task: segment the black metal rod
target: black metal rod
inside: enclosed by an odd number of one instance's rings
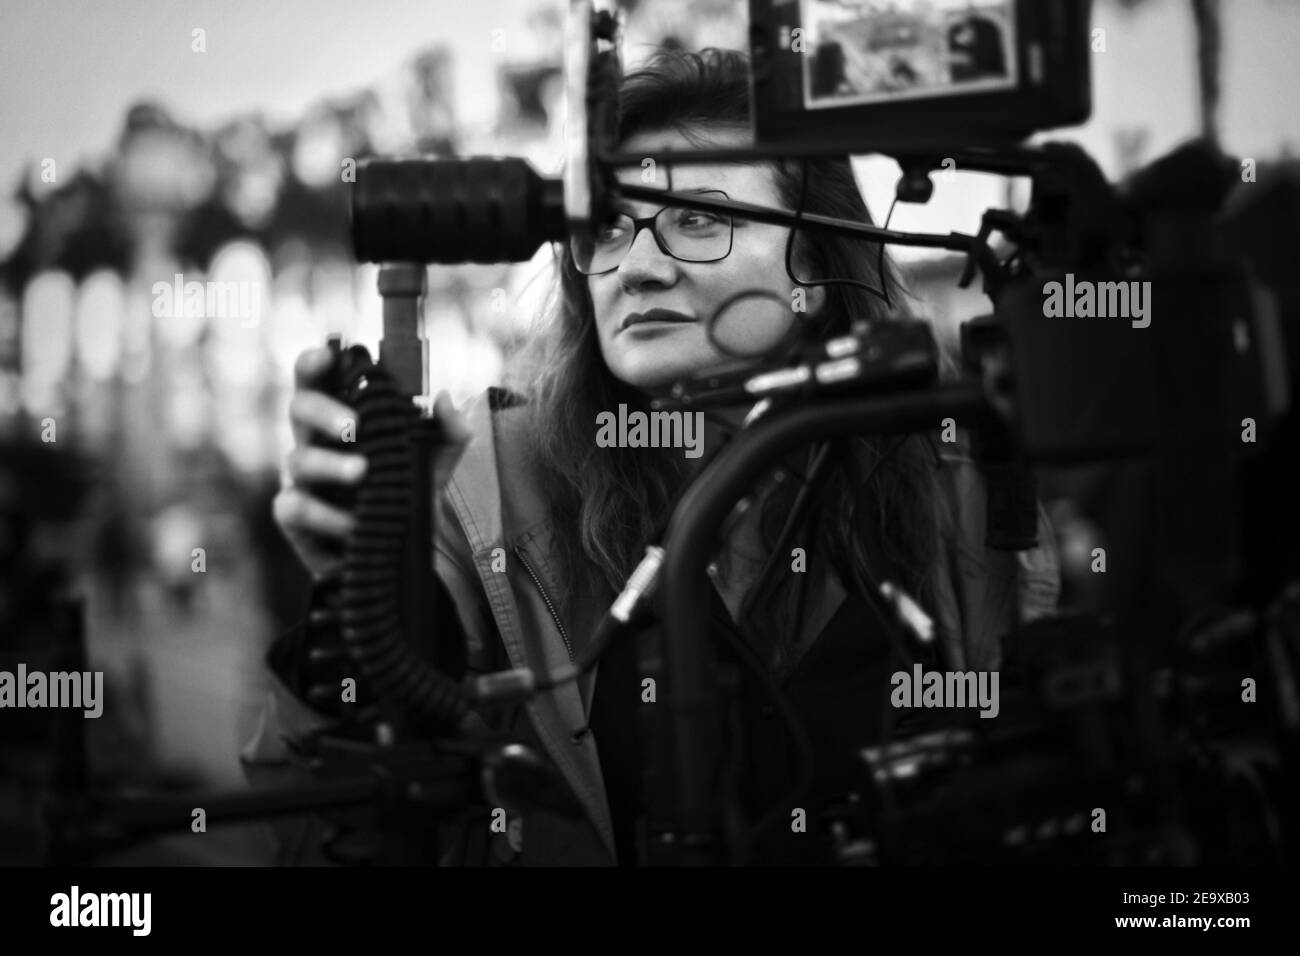
[[[969,145],[962,147],[939,147],[932,143],[900,141],[882,144],[876,149],[850,150],[822,140],[801,144],[694,150],[648,150],[634,153],[621,151],[597,152],[595,158],[598,163],[611,167],[640,167],[646,158],[654,158],[656,162],[686,165],[748,163],[758,160],[836,158],[852,155],[880,154],[911,162],[928,161],[937,167],[943,159],[952,158],[960,169],[1016,175],[1027,175],[1052,163],[1052,158],[1042,147],[994,143]]]
[[[941,248],[967,251],[971,243],[979,241],[976,237],[959,233],[942,234],[912,233],[885,229],[853,220],[806,213],[797,216],[793,211],[732,200],[714,199],[702,194],[674,192],[644,185],[630,184],[617,184],[613,191],[624,197],[656,201],[668,206],[681,206],[720,212],[730,212],[740,214],[742,218],[773,224],[815,227],[817,230],[896,244]]]
[[[731,200],[716,199],[693,193],[682,193],[629,183],[611,185],[611,192],[620,197],[655,201],[666,206],[677,206],[737,214],[744,219],[772,224],[796,226],[814,231],[848,236],[887,244],[946,249],[968,253],[974,256],[986,278],[995,279],[1000,268],[996,255],[988,244],[978,237],[956,232],[945,235],[906,232],[885,229],[852,220],[809,213],[796,214],[792,211]]]
[[[351,780],[323,781],[311,785],[244,794],[192,794],[169,797],[108,797],[90,800],[93,822],[139,835],[144,833],[189,830],[194,809],[201,808],[209,822],[229,822],[377,803],[381,790],[381,781],[372,775]]]
[[[665,809],[677,828],[672,842],[680,865],[718,865],[725,849],[718,844],[721,817],[714,788],[715,772],[721,758],[722,717],[715,679],[716,661],[703,608],[709,607],[707,567],[717,543],[719,529],[737,500],[781,457],[808,443],[854,434],[914,432],[938,427],[944,417],[952,417],[968,428],[984,428],[996,420],[979,384],[961,383],[883,397],[854,397],[797,407],[741,431],[688,490],[672,515],[667,532],[659,601],[664,643],[664,703],[672,757],[670,793],[658,794],[668,807],[650,807],[652,813]]]

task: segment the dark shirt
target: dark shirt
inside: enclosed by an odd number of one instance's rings
[[[749,862],[830,864],[826,834],[819,832],[818,809],[842,794],[861,788],[865,780],[858,751],[879,738],[883,708],[888,706],[889,676],[898,668],[891,660],[891,649],[872,610],[852,593],[780,686],[808,735],[812,748],[816,775],[811,797],[804,800],[807,824],[805,834],[791,831],[791,807],[783,808],[783,817],[752,850]],[[636,821],[642,801],[641,748],[637,719],[641,702],[641,675],[637,672],[635,641],[626,639],[613,643],[601,661],[589,721],[595,736],[613,821],[616,846],[621,865],[633,865],[636,858]],[[774,705],[748,666],[740,666],[740,722],[746,736],[739,791],[748,822],[755,823],[798,779],[799,761],[795,742]],[[724,628],[742,640],[720,597],[712,587],[712,634],[718,638]],[[717,640],[718,661],[735,664],[740,661],[727,640]]]
[[[612,641],[600,659],[588,723],[594,735],[612,818],[617,853],[620,866],[633,866],[637,860],[635,826],[642,794],[640,730],[637,723],[641,704],[641,682],[638,674],[636,634],[625,632]]]

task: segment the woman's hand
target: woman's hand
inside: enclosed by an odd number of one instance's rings
[[[285,484],[273,501],[273,516],[301,561],[316,579],[334,573],[342,562],[342,546],[356,521],[349,509],[327,499],[337,499],[356,489],[365,474],[368,461],[344,437],[357,435],[356,411],[321,390],[331,368],[333,353],[325,347],[302,352],[295,365],[295,390],[289,406],[295,446],[285,459]],[[469,439],[470,431],[462,416],[454,408],[446,392],[438,394],[434,409],[444,439],[435,453],[432,471],[436,494],[443,490]]]

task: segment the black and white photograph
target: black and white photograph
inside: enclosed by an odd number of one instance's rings
[[[503,907],[482,925],[553,926],[560,891],[609,920],[626,907],[672,926],[687,907],[744,897],[739,926],[800,917],[786,873],[816,868],[860,902],[835,909],[879,927],[934,924],[935,940],[978,922],[998,941],[1202,933],[1225,947],[1282,925],[1290,869],[1300,857],[1300,76],[1300,3],[1271,0],[376,0],[12,0],[0,20],[0,825],[0,916],[19,935],[237,942],[254,922],[293,921],[302,943],[430,925],[478,926],[460,895]],[[531,867],[647,871],[531,888],[462,870]]]

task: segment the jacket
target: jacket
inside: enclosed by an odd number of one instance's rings
[[[553,551],[554,526],[531,465],[521,453],[528,409],[503,401],[504,392],[490,388],[463,409],[473,436],[438,503],[434,568],[453,600],[467,639],[471,671],[484,673],[518,666],[551,673],[578,656],[605,607],[593,602],[561,621],[556,598],[566,587]],[[985,549],[983,486],[972,460],[956,451],[944,456],[939,478],[946,499],[941,517],[943,573],[934,617],[946,668],[957,670],[993,670],[1000,662],[999,638],[1013,625],[1017,609],[1024,620],[1052,611],[1059,591],[1059,563],[1050,525],[1039,506],[1039,548],[1016,554]],[[501,833],[486,817],[479,825],[448,825],[442,834],[440,863],[478,865],[615,864],[614,838],[593,732],[586,728],[598,667],[581,679],[540,694],[492,724],[492,729],[505,729],[546,757],[563,776],[585,812],[579,821],[543,811],[533,811]],[[272,675],[259,726],[240,756],[253,786],[272,786],[306,779],[290,744],[325,720]],[[281,863],[318,862],[307,852],[289,852],[288,845],[312,846],[311,818],[302,818],[297,834],[279,833]],[[809,611],[824,628],[846,595],[832,579],[822,600]],[[464,731],[488,727],[483,717],[471,713]]]

